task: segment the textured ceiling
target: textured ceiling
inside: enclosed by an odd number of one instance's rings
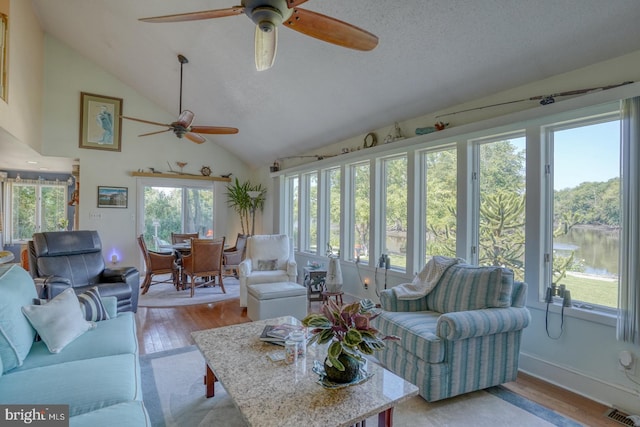
[[[279,45],[273,69],[256,72],[253,53],[254,26],[245,15],[185,23],[151,24],[138,21],[141,17],[232,7],[239,0],[188,0],[169,2],[150,0],[32,0],[44,30],[98,64],[168,112],[178,114],[179,76],[178,52],[191,60],[185,65],[183,107],[196,112],[195,124],[239,127],[239,135],[206,137],[231,151],[252,166],[266,165],[283,156],[295,155],[401,121],[640,49],[640,3],[636,0],[397,0],[310,0],[300,7],[335,17],[378,35],[380,44],[371,52],[360,52],[328,44],[280,26]]]

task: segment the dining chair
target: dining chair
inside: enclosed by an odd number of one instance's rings
[[[223,257],[224,267],[225,273],[231,271],[233,276],[237,278],[238,276],[238,271],[240,262],[244,259],[245,255],[245,251],[248,235],[238,233],[236,242],[234,246],[224,249]]]
[[[146,294],[152,284],[167,283],[172,283],[179,290],[179,270],[175,254],[171,252],[164,253],[149,251],[146,245],[143,233],[137,239],[144,258],[146,275],[141,286],[142,290],[142,295]],[[171,279],[164,279],[154,280],[153,276],[171,274]]]
[[[223,272],[223,252],[225,237],[210,239],[203,239],[191,238],[191,251],[189,255],[185,255],[182,260],[183,274],[187,277],[190,283],[191,297],[193,297],[196,285],[195,279],[198,277],[204,277],[206,281],[197,286],[202,286],[211,283],[215,284],[215,278],[216,276],[223,293],[227,293],[224,287],[222,272]]]

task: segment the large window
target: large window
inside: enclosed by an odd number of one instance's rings
[[[369,238],[371,222],[370,213],[370,169],[369,162],[355,164],[350,166],[351,205],[350,210],[352,229],[350,230],[353,254],[351,259],[360,259],[361,263],[369,261]]]
[[[328,235],[328,243],[336,254],[340,247],[341,241],[341,228],[340,224],[341,216],[341,172],[340,168],[327,169],[325,176],[326,182],[326,195],[327,201],[326,206],[328,210],[326,214]]]
[[[384,246],[381,251],[389,257],[392,268],[406,270],[407,232],[407,201],[408,191],[407,168],[407,155],[397,157],[389,158],[382,160],[383,190],[384,197],[381,222],[382,224],[381,235]]]
[[[295,249],[298,250],[299,226],[299,217],[298,213],[299,207],[299,178],[296,174],[295,176],[290,176],[285,179],[285,196],[284,200],[286,205],[285,214],[285,229],[287,234],[293,238]]]
[[[7,185],[7,197],[4,202],[9,209],[7,214],[8,224],[7,236],[5,237],[6,243],[15,243],[27,241],[32,238],[33,233],[40,232],[64,230],[68,229],[67,206],[67,181],[61,183],[49,181],[33,180],[17,180]]]
[[[549,149],[552,165],[550,169],[553,184],[552,221],[549,226],[552,244],[550,282],[565,285],[571,292],[572,300],[588,304],[616,308],[618,299],[618,269],[621,227],[620,216],[620,122],[617,114],[555,126],[548,128]]]
[[[485,140],[477,143],[478,164],[477,183],[476,188],[479,202],[477,214],[478,218],[476,254],[478,264],[510,267],[518,280],[524,280],[525,226],[525,160],[525,140],[523,136],[514,135],[507,138]]]
[[[576,306],[610,315],[618,306],[622,249],[621,199],[622,195],[620,112],[618,101],[508,125],[464,135],[444,136],[441,141],[428,137],[390,146],[388,150],[364,150],[358,160],[348,159],[318,168],[312,165],[298,172],[301,186],[299,205],[296,191],[289,191],[286,202],[289,210],[300,206],[300,242],[308,235],[310,244],[318,229],[316,212],[321,213],[320,242],[344,248],[343,261],[360,261],[369,268],[375,267],[380,254],[389,254],[393,278],[398,284],[407,281],[435,255],[458,256],[472,264],[502,266],[513,270],[516,280],[529,282],[534,302],[543,300],[545,287],[553,283],[567,287]],[[318,190],[317,176],[323,179]]]
[[[149,245],[163,244],[171,241],[171,233],[197,233],[202,237],[213,237],[214,228],[213,207],[213,186],[201,187],[190,185],[179,186],[175,185],[159,186],[144,186],[144,233]]]
[[[456,235],[457,225],[456,214],[457,192],[457,157],[455,147],[441,150],[429,151],[422,154],[422,167],[424,175],[424,195],[421,200],[424,205],[425,219],[425,233],[424,237],[425,255],[424,260],[425,264],[433,255],[441,255],[453,257],[456,255]]]
[[[303,210],[302,221],[304,225],[303,231],[304,235],[303,251],[311,253],[318,254],[318,176],[317,172],[304,174],[302,177],[304,187],[301,200],[301,207]]]

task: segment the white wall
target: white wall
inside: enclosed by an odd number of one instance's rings
[[[532,322],[523,335],[520,364],[521,370],[611,406],[616,406],[638,414],[640,406],[640,387],[627,379],[622,371],[618,369],[618,355],[621,350],[629,350],[640,358],[640,347],[620,342],[615,339],[615,319],[593,316],[573,309],[565,310],[564,332],[559,339],[550,339],[545,330],[545,305],[540,303],[535,292],[539,283],[529,283],[530,289],[528,305],[532,315]],[[627,81],[640,81],[640,51],[628,55],[497,94],[493,96],[449,108],[442,112],[434,112],[400,123],[404,136],[414,136],[415,127],[431,126],[438,120],[435,116],[441,113],[460,110],[569,90],[610,85]],[[441,120],[450,122],[452,128],[471,123],[482,124],[514,112],[534,108],[545,108],[533,101],[480,110],[446,117]],[[343,263],[342,270],[345,281],[345,292],[360,298],[378,299],[373,285],[365,291],[353,263]],[[350,139],[326,146],[309,154],[338,154],[343,147],[352,148],[362,146],[364,135],[356,135]],[[559,331],[560,320],[559,309],[555,306],[551,311],[549,319],[551,335],[555,337]],[[411,280],[411,276],[390,271],[388,275],[388,287]],[[273,204],[274,212],[264,214],[264,227],[277,223],[278,206]],[[268,172],[269,165],[265,165],[256,175],[261,176],[263,185],[272,185],[273,179]],[[371,285],[374,281],[375,271],[373,267],[360,266],[361,278],[368,278]],[[326,261],[323,257],[298,254],[299,272],[308,259]],[[379,144],[393,128],[393,122],[386,127],[376,130]],[[287,161],[282,167],[291,168],[310,161]],[[640,384],[640,370],[637,359],[633,379]],[[382,289],[384,281],[384,271],[378,271],[377,278]],[[357,152],[346,155],[351,160],[355,160],[360,156]],[[615,90],[625,96],[624,87]],[[594,100],[601,95],[594,94],[589,97]],[[335,160],[329,159],[318,164],[330,162]],[[575,105],[582,101],[575,98]]]
[[[94,229],[99,232],[106,252],[117,251],[122,255],[121,265],[136,265],[141,267],[141,260],[135,237],[143,228],[136,227],[137,213],[137,178],[131,176],[130,172],[151,167],[164,172],[169,169],[167,162],[171,163],[173,170],[177,169],[176,161],[188,162],[184,172],[197,173],[203,165],[211,166],[213,176],[229,173],[243,181],[249,178],[249,168],[235,156],[211,141],[198,145],[186,139],[178,139],[171,133],[141,138],[136,135],[154,130],[147,125],[126,120],[122,122],[122,152],[114,152],[79,148],[80,93],[85,92],[109,96],[123,99],[123,114],[155,121],[169,123],[176,119],[172,114],[159,108],[113,76],[54,38],[46,35],[44,54],[45,70],[43,112],[42,154],[80,159],[80,193],[79,220],[81,229]],[[225,185],[216,185],[215,234],[234,238],[240,229],[233,213],[227,210]],[[129,189],[128,209],[97,209],[97,187],[102,185],[124,187]]]
[[[7,62],[8,66],[8,94],[7,101],[0,99],[0,128],[16,139],[16,143],[24,143],[39,151],[41,144],[41,110],[43,71],[43,33],[32,10],[30,2],[22,0],[3,0],[0,4],[0,10],[8,14],[9,26],[10,30]],[[9,138],[5,134],[0,137]]]

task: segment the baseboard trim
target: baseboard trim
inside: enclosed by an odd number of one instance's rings
[[[637,412],[640,393],[634,390],[618,384],[609,383],[564,366],[553,363],[533,355],[521,352],[519,362],[519,370],[527,374],[577,394],[607,406],[619,408],[630,413]]]

